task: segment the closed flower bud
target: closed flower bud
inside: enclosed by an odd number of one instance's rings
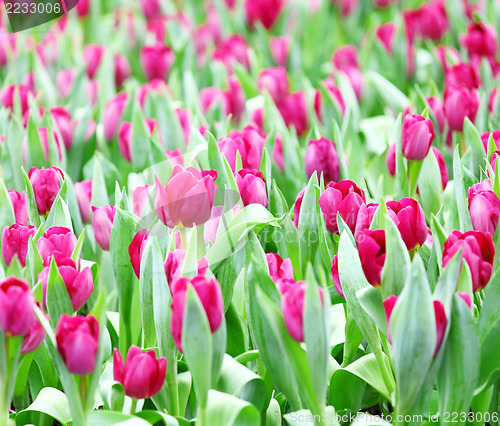
[[[140,279],[140,265],[143,251],[145,247],[150,232],[146,229],[142,229],[137,232],[129,246],[128,251],[133,269],[136,276]]]
[[[381,275],[386,256],[386,251],[385,230],[365,230],[358,239],[358,250],[363,271],[368,282],[375,287],[380,287],[381,283]]]
[[[305,192],[305,188],[298,193],[298,194],[294,204],[293,214],[293,218],[292,221],[296,228],[298,228],[299,219],[300,211],[301,206]]]
[[[19,97],[21,109],[21,113],[23,116],[29,110],[28,101],[28,94],[32,91],[29,87],[25,85],[11,85],[3,87],[0,93],[0,102],[3,106],[13,112],[14,102],[17,96]]]
[[[92,219],[92,223],[94,231],[95,238],[101,249],[105,251],[109,251],[110,245],[110,240],[111,234],[114,218],[116,211],[115,207],[111,205],[106,206],[97,208],[97,207],[92,206],[93,215]]]
[[[71,317],[65,314],[62,314],[57,324],[56,331],[56,336],[57,348],[70,373],[75,374],[80,376],[84,376],[92,373],[96,366],[96,359],[99,342],[99,325],[95,317],[91,316],[79,316]]]
[[[143,352],[139,347],[132,345],[129,349],[124,363],[121,354],[117,348],[114,349],[113,358],[113,375],[114,379],[123,385],[126,395],[132,398],[139,399],[147,399],[157,394],[161,389],[165,381],[166,369],[166,358],[157,358],[154,350]]]
[[[444,131],[445,121],[444,103],[437,97],[430,97],[426,99],[428,104],[429,104],[430,110],[433,115],[438,126],[438,129],[441,134]]]
[[[483,144],[486,153],[488,150],[488,145],[490,137],[491,136],[497,147],[498,148],[500,148],[500,129],[498,129],[491,132],[483,132],[481,135],[481,140]]]
[[[83,53],[83,61],[87,66],[86,72],[89,79],[93,79],[96,75],[102,60],[102,58],[105,52],[105,48],[103,46],[96,44],[89,44],[84,47]]]
[[[388,149],[386,155],[386,165],[388,170],[392,177],[396,175],[396,145],[394,142]]]
[[[114,69],[115,85],[117,88],[121,87],[126,80],[130,77],[131,73],[131,68],[128,60],[126,56],[120,54],[116,54],[114,58]]]
[[[266,186],[264,181],[262,172],[257,170],[242,169],[233,174],[237,185],[244,205],[246,206],[253,203],[257,203],[267,207],[268,201],[266,191]]]
[[[62,138],[62,140],[65,146],[66,150],[70,149],[73,143],[73,136],[74,130],[71,116],[67,110],[63,107],[58,107],[50,109],[50,113],[56,124],[59,132]]]
[[[432,146],[432,151],[438,163],[439,168],[441,177],[442,190],[444,191],[447,185],[449,179],[449,175],[447,167],[443,156],[441,152],[436,147]]]
[[[128,99],[126,93],[121,93],[116,96],[109,101],[106,105],[103,118],[104,132],[105,137],[108,142],[112,141],[114,138],[124,109],[127,103]]]
[[[467,29],[467,34],[460,36],[460,42],[467,50],[470,58],[476,56],[495,57],[498,49],[498,39],[496,31],[494,27],[480,22],[472,22]]]
[[[290,258],[282,259],[281,256],[275,253],[267,253],[266,258],[270,275],[273,280],[278,278],[287,279],[293,279],[293,267]]]
[[[260,92],[267,91],[273,100],[278,103],[287,96],[289,91],[288,76],[286,69],[281,67],[276,68],[272,68],[264,69],[260,74],[258,80],[258,87]]]
[[[450,86],[445,89],[444,98],[444,108],[446,117],[450,130],[462,132],[464,119],[467,117],[474,123],[476,116],[480,101],[479,95],[476,89],[470,89],[463,87]]]
[[[325,183],[334,182],[338,181],[340,173],[340,165],[335,143],[334,142],[323,137],[319,139],[317,140],[310,140],[305,155],[305,168],[308,179],[316,171],[319,179],[322,173],[323,175]]]
[[[282,116],[285,123],[288,127],[294,127],[299,136],[305,134],[308,128],[308,111],[306,99],[306,95],[304,91],[299,91],[290,94],[283,99],[277,106],[278,109]]]
[[[159,44],[152,46],[145,46],[141,49],[140,56],[140,60],[142,68],[147,79],[151,81],[155,79],[166,80],[175,59],[175,54],[169,47]]]
[[[118,133],[118,144],[120,151],[123,156],[128,162],[132,162],[132,157],[131,153],[132,149],[132,127],[131,123],[127,122],[121,122]],[[144,121],[145,125],[148,130],[150,136],[153,136],[155,129],[158,129],[158,122],[154,119],[150,120],[145,118]]]
[[[133,191],[132,196],[132,210],[135,215],[139,217],[142,217],[144,210],[147,206],[149,202],[149,197],[155,185],[151,185],[139,186]]]
[[[387,52],[392,55],[393,51],[393,47],[396,30],[396,26],[393,22],[389,22],[378,27],[376,31],[376,35],[378,39]]]
[[[479,183],[473,185],[469,188],[468,193],[469,212],[474,230],[490,234],[493,236],[497,227],[500,213],[500,201],[492,188],[491,180],[487,179]]]
[[[443,251],[443,268],[460,249],[462,250],[461,256],[467,263],[471,272],[473,291],[475,292],[484,288],[489,282],[492,272],[495,250],[490,233],[475,231],[470,231],[463,233],[457,230],[453,230],[448,237],[444,244]]]
[[[166,259],[164,265],[165,274],[167,279],[168,284],[172,291],[172,286],[177,280],[181,278],[183,272],[185,256],[186,256],[186,251],[181,249],[176,249],[173,251],[169,251]],[[208,263],[207,258],[203,257],[197,262],[197,275],[201,276],[205,276],[206,271],[208,268]],[[196,271],[184,271],[188,273],[196,272]]]
[[[20,195],[17,191],[9,190],[8,192],[12,205],[15,217],[15,221],[19,224],[24,225],[28,225],[28,215],[26,193],[23,191]]]
[[[286,67],[288,60],[290,46],[291,40],[289,36],[281,36],[279,37],[270,37],[269,42],[272,57],[276,65],[282,67]]]
[[[219,149],[226,158],[234,173],[235,170],[237,153],[238,151],[242,161],[242,165],[244,169],[259,169],[262,158],[262,155],[265,139],[255,126],[247,126],[241,130],[232,130],[227,137],[222,138],[218,142]]]
[[[239,63],[249,70],[250,69],[249,48],[247,42],[243,36],[239,34],[234,34],[223,40],[218,44],[217,48],[213,54],[213,59],[222,62],[226,68],[228,74],[233,74],[233,69],[232,64],[234,60]]]
[[[29,237],[36,235],[37,229],[33,226],[27,226],[16,223],[9,227],[5,226],[2,232],[1,245],[2,256],[6,265],[10,265],[15,255],[16,255],[22,267],[25,266],[28,248]]]
[[[265,29],[270,29],[277,20],[285,3],[283,0],[245,0],[245,9],[247,22],[250,28],[254,28],[256,23],[258,22],[263,25]]]
[[[82,220],[84,224],[90,223],[91,206],[92,186],[92,180],[88,179],[83,181],[74,183],[74,192],[77,199]]]
[[[35,304],[34,300],[34,296],[27,282],[14,277],[10,277],[0,283],[0,327],[5,335],[18,336],[26,335],[29,331],[35,319],[34,308]]]
[[[45,330],[36,315],[32,324],[29,330],[24,336],[21,349],[21,353],[25,354],[33,352],[40,347],[45,338],[46,334]],[[45,317],[48,321],[48,315],[44,314]],[[40,304],[36,303],[36,304],[41,310]]]
[[[172,310],[170,327],[173,339],[180,352],[182,352],[182,329],[187,287],[188,284],[192,285],[198,296],[205,311],[210,327],[211,332],[214,333],[218,330],[222,322],[224,311],[223,299],[221,290],[219,284],[215,278],[208,279],[202,276],[197,276],[192,279],[182,278],[178,280],[171,285],[172,295]]]
[[[387,202],[387,209],[393,212],[395,215],[390,215],[397,226],[403,240],[408,250],[412,250],[421,247],[426,240],[429,228],[426,223],[424,213],[420,205],[417,200],[410,198],[404,198],[399,201],[391,201]]]
[[[66,258],[70,258],[72,255],[77,243],[77,237],[69,228],[63,227],[50,227],[37,242],[37,249],[44,263],[44,266],[49,266],[52,255],[58,254]]]
[[[43,216],[47,215],[61,187],[61,179],[64,180],[64,176],[61,170],[55,167],[51,167],[48,169],[43,168],[39,169],[34,167],[29,170],[28,176],[33,188],[36,203],[39,214]]]
[[[412,161],[421,161],[427,156],[434,137],[434,128],[431,120],[422,116],[407,114],[403,121],[402,132],[401,137],[402,149],[404,157]]]
[[[463,63],[459,63],[448,68],[445,73],[445,87],[465,87],[471,90],[480,87],[481,83],[481,78],[475,68],[470,64]]]
[[[335,289],[339,295],[343,298],[345,298],[344,295],[340,281],[339,275],[338,264],[338,256],[337,254],[333,256],[331,269],[331,273],[332,279]]]

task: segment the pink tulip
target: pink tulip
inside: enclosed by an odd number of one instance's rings
[[[126,80],[130,77],[131,73],[131,69],[130,64],[126,56],[120,54],[116,54],[114,58],[114,69],[115,85],[117,88],[121,87]]]
[[[299,136],[305,134],[308,128],[308,112],[305,92],[301,91],[288,94],[277,106],[277,107],[282,116],[285,123],[288,127],[294,127]]]
[[[272,158],[274,162],[280,170],[282,172],[286,171],[285,170],[284,158],[283,147],[283,140],[281,136],[282,135],[277,134],[273,148],[272,154]]]
[[[175,166],[170,178],[165,188],[155,175],[156,187],[155,201],[154,203],[156,214],[165,225],[171,228],[176,226],[191,227],[200,225],[204,223],[209,219],[217,188],[214,183],[217,177],[215,170],[201,172],[191,167],[184,170],[181,166]]]
[[[147,20],[151,20],[160,16],[161,16],[161,4],[160,0],[139,0],[139,4],[142,11],[142,12]]]
[[[389,201],[386,203],[387,209],[394,213],[391,217],[395,223],[408,250],[413,250],[423,245],[427,237],[428,231],[429,229],[426,223],[424,213],[418,201],[411,198],[404,198],[399,201]]]
[[[445,87],[455,86],[456,87],[465,87],[468,89],[475,89],[480,87],[482,83],[481,78],[479,74],[474,67],[470,64],[463,63],[459,63],[448,68],[445,73]]]
[[[183,270],[186,251],[181,249],[176,249],[173,251],[169,251],[166,259],[164,263],[164,269],[168,284],[171,290],[175,282],[181,278]],[[200,276],[205,276],[206,271],[208,268],[208,262],[206,258],[202,257],[197,263],[197,274]],[[192,271],[186,271],[189,272],[194,272]]]
[[[289,36],[282,36],[278,37],[270,37],[269,42],[271,54],[276,65],[280,67],[286,67],[288,60],[291,40]]]
[[[128,162],[132,162],[131,150],[132,146],[132,127],[131,123],[127,122],[121,122],[118,133],[118,143],[120,151],[123,156]],[[143,119],[145,124],[151,137],[153,136],[155,128],[158,129],[158,124],[156,120]]]
[[[422,161],[427,155],[435,135],[433,125],[431,120],[420,115],[415,115],[407,114],[403,121],[401,139],[403,154],[409,161]]]
[[[491,132],[483,132],[481,135],[481,139],[486,153],[488,149],[488,144],[490,136],[492,137],[494,142],[498,149],[499,147],[500,149],[500,129],[498,129]]]
[[[21,348],[21,354],[25,354],[33,352],[40,347],[43,342],[45,338],[46,334],[45,330],[39,320],[35,316],[32,324],[29,330],[24,336]],[[36,305],[41,309],[40,305],[37,301]],[[48,321],[48,315],[44,314],[45,317]]]
[[[155,351],[151,350],[147,352],[143,352],[139,347],[132,345],[129,350],[124,364],[123,359],[118,349],[114,348],[113,359],[113,375],[114,379],[122,384],[125,391],[125,395],[135,399],[147,399],[157,394],[161,389],[165,381],[166,369],[166,358],[161,358],[157,359]]]
[[[89,15],[90,4],[90,0],[79,0],[77,4],[76,3],[76,8],[77,14],[79,18],[84,18]]]
[[[6,86],[0,91],[0,102],[3,106],[11,111],[13,111],[14,102],[15,96],[19,97],[21,109],[21,113],[23,116],[27,112],[29,108],[28,103],[28,95],[31,91],[30,88],[24,85],[12,85]]]
[[[242,169],[233,174],[236,182],[244,205],[246,206],[253,203],[257,203],[267,207],[268,201],[266,191],[266,185],[264,181],[262,172],[255,170]]]
[[[376,35],[378,39],[387,52],[392,55],[393,51],[394,39],[396,31],[396,26],[393,22],[389,22],[378,27],[376,31]]]
[[[339,89],[336,85],[335,81],[331,76],[322,81],[328,91],[337,107],[339,112],[344,116],[346,107],[341,93]],[[319,121],[323,123],[322,112],[322,105],[323,101],[321,92],[318,90],[316,90],[314,101],[314,105],[315,111]]]
[[[273,280],[275,280],[279,278],[284,279],[293,279],[293,267],[290,258],[284,259],[279,255],[275,253],[266,253],[266,258],[270,275]]]
[[[121,93],[116,96],[109,101],[106,105],[104,113],[103,121],[104,127],[104,132],[106,140],[110,142],[114,139],[116,131],[121,120],[122,113],[128,101],[127,94],[125,93]]]
[[[192,279],[185,278],[181,278],[174,283],[171,287],[172,293],[172,310],[170,326],[173,339],[177,347],[181,353],[183,352],[182,343],[182,334],[184,311],[187,293],[186,294],[188,284],[192,285],[200,300],[207,316],[211,332],[214,333],[218,330],[222,322],[224,311],[223,299],[221,290],[219,284],[215,278],[208,279],[202,276],[197,276]]]
[[[183,132],[184,138],[184,142],[186,146],[188,145],[190,138],[191,131],[190,126],[191,125],[190,110],[188,109],[183,109],[179,108],[175,111]]]
[[[500,201],[492,188],[491,180],[487,179],[479,183],[473,185],[469,188],[468,193],[469,211],[473,227],[473,230],[491,234],[493,236],[497,227],[500,214]]]
[[[258,78],[258,87],[260,92],[267,91],[270,95],[273,100],[277,103],[281,102],[288,94],[289,92],[288,75],[286,69],[282,67],[272,68],[264,69],[260,74]]]
[[[343,298],[345,298],[344,295],[340,281],[339,275],[338,264],[338,256],[337,254],[333,256],[331,270],[332,282],[333,280],[334,287],[338,294]]]
[[[92,218],[92,224],[94,231],[96,241],[103,251],[109,251],[110,245],[110,240],[113,223],[116,211],[115,207],[111,205],[108,205],[103,207],[98,207],[92,206],[93,217]]]
[[[77,237],[69,228],[63,227],[52,227],[47,229],[43,235],[37,242],[37,248],[40,255],[45,266],[49,266],[52,256],[57,254],[64,258],[70,258],[72,255],[77,243]]]
[[[305,188],[298,193],[298,194],[294,204],[293,216],[293,220],[292,221],[296,228],[298,228],[300,210],[303,199],[305,192]]]
[[[27,282],[14,277],[10,277],[0,283],[0,328],[5,337],[13,336],[13,337],[26,335],[29,331],[35,319],[34,308],[34,296]]]
[[[442,190],[443,190],[443,192],[447,185],[449,178],[448,170],[443,156],[442,154],[436,147],[432,146],[432,151],[434,154],[439,166],[441,178]]]
[[[476,89],[468,89],[464,87],[458,87],[452,86],[445,89],[444,98],[444,108],[447,120],[450,130],[462,132],[463,124],[465,117],[468,117],[473,123],[475,120],[476,114],[479,107],[480,99],[479,95]]]
[[[144,186],[139,186],[133,191],[132,198],[132,210],[135,215],[141,218],[144,210],[148,204],[149,196],[153,189],[154,185],[146,185]]]
[[[396,145],[394,142],[388,149],[386,153],[386,165],[389,172],[391,176],[395,176],[396,174]]]
[[[245,95],[240,82],[237,78],[231,76],[228,80],[228,88],[225,93],[228,102],[229,112],[232,116],[233,122],[239,122],[243,113],[245,110]]]
[[[332,59],[337,70],[345,73],[349,80],[358,100],[361,99],[363,92],[363,78],[359,67],[357,50],[355,46],[351,45],[347,45],[337,49]]]
[[[65,146],[66,150],[70,149],[73,143],[73,133],[74,131],[72,122],[72,118],[68,111],[63,107],[58,107],[50,109],[50,113],[56,124],[59,132],[62,138],[62,140]]]
[[[335,143],[334,142],[323,137],[317,140],[310,140],[306,151],[305,160],[305,171],[309,179],[316,170],[319,179],[323,175],[325,183],[334,182],[338,181],[340,173],[340,165]]]
[[[480,22],[472,22],[467,29],[467,34],[460,36],[460,44],[464,46],[467,50],[470,58],[476,56],[495,57],[498,49],[498,39],[496,31],[494,27]]]
[[[24,225],[28,225],[28,215],[26,193],[23,191],[20,195],[17,191],[9,190],[8,192],[10,200],[11,201],[15,217],[15,221],[19,224]]]
[[[265,139],[259,132],[255,126],[247,126],[241,130],[233,130],[230,132],[228,137],[220,139],[218,143],[219,150],[226,158],[234,173],[235,170],[237,153],[238,151],[242,161],[242,165],[244,169],[259,169],[260,166]]]
[[[444,103],[438,98],[434,97],[429,97],[431,98],[427,98],[427,102],[428,102],[430,110],[433,115],[438,126],[439,132],[441,133],[444,131],[445,121]]]
[[[36,203],[39,215],[46,216],[50,210],[54,201],[58,194],[61,187],[61,179],[64,180],[64,176],[62,171],[55,167],[50,167],[49,169],[33,167],[29,170],[28,176],[33,188]]]
[[[224,217],[223,222],[224,224],[220,225],[221,218],[224,213],[224,206],[214,206],[212,209],[211,219],[205,223],[204,228],[204,239],[207,246],[209,242],[215,243],[219,226],[221,226],[223,230],[226,230],[229,224]],[[239,205],[235,205],[232,209],[232,218],[236,217],[236,215],[242,211],[242,207]]]
[[[282,0],[245,0],[245,5],[246,19],[250,28],[254,28],[256,23],[258,22],[264,26],[264,28],[269,29],[273,27],[279,16],[284,6],[285,2]]]
[[[74,192],[78,202],[81,216],[82,220],[84,224],[90,223],[91,206],[92,184],[92,180],[88,179],[83,181],[74,183]]]
[[[169,74],[175,59],[175,54],[169,47],[159,44],[151,46],[145,46],[141,49],[140,56],[140,60],[142,68],[147,79],[151,81],[155,79],[166,80]]]
[[[96,367],[96,360],[99,341],[99,325],[95,317],[91,316],[79,316],[71,317],[65,314],[62,314],[57,324],[56,331],[56,340],[58,350],[70,373],[75,374],[80,376],[84,376],[92,373]]]
[[[218,107],[220,108],[224,116],[230,115],[230,107],[229,100],[226,93],[223,89],[216,87],[207,87],[200,90],[200,102],[203,113],[206,114],[210,112],[213,108]]]
[[[381,275],[386,256],[386,251],[385,230],[370,230],[366,229],[361,235],[358,240],[358,250],[363,271],[368,282],[375,287],[380,287],[381,283]]]
[[[244,37],[238,34],[233,34],[233,35],[221,41],[218,46],[213,55],[213,59],[223,63],[227,70],[228,74],[233,74],[233,69],[232,62],[235,61],[243,65],[246,69],[250,69],[249,52],[248,54],[249,47]]]
[[[140,267],[143,251],[146,245],[149,234],[149,231],[146,229],[142,229],[137,232],[129,246],[128,251],[130,259],[135,275],[140,279]]]
[[[103,56],[105,52],[105,48],[103,46],[96,44],[89,44],[84,47],[83,53],[83,61],[87,66],[86,73],[87,71],[87,76],[92,80],[95,76],[100,66]]]

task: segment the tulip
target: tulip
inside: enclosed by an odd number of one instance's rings
[[[361,235],[358,240],[358,249],[363,271],[368,282],[375,287],[380,287],[381,283],[381,274],[385,261],[386,253],[385,230],[370,230],[366,229]]]
[[[467,29],[467,34],[460,36],[460,42],[467,50],[470,58],[476,56],[495,57],[498,49],[498,39],[496,31],[494,27],[480,22],[472,22]]]
[[[350,15],[353,11],[357,9],[359,2],[359,0],[331,0],[331,2],[337,5],[340,9],[341,13],[345,16]]]
[[[151,20],[160,16],[161,14],[161,5],[159,0],[140,0],[139,3],[142,12],[147,20]]]
[[[481,290],[487,285],[491,276],[495,250],[490,233],[475,231],[470,231],[462,233],[457,230],[453,230],[448,237],[444,244],[443,251],[443,266],[444,268],[456,252],[462,249],[461,256],[467,263],[471,272],[473,289],[474,292]]]
[[[260,74],[258,78],[258,87],[260,92],[267,91],[275,102],[278,103],[287,96],[289,92],[288,75],[286,69],[282,67],[272,68],[264,69]]]
[[[479,183],[473,185],[469,188],[468,193],[469,211],[473,228],[476,231],[490,234],[493,236],[497,227],[500,214],[500,201],[492,188],[491,180],[487,179]]]
[[[475,89],[481,86],[482,82],[480,76],[474,67],[470,64],[463,63],[459,63],[455,65],[447,68],[445,75],[445,87],[455,86],[456,87],[465,87],[468,89]]]
[[[273,148],[272,157],[273,160],[277,166],[281,171],[282,172],[284,172],[285,168],[284,162],[283,145],[283,141],[281,135],[277,134]]]
[[[76,8],[77,14],[79,18],[85,18],[89,13],[90,4],[90,0],[79,0],[77,4],[76,3]]]
[[[428,231],[429,229],[425,221],[424,213],[418,201],[411,198],[404,198],[399,201],[390,201],[386,203],[388,211],[394,212],[394,215],[390,215],[397,226],[403,240],[408,250],[413,250],[423,245],[427,237]]]
[[[431,120],[422,116],[407,114],[403,121],[401,139],[403,155],[410,161],[421,161],[427,156],[434,137],[434,128]]]
[[[90,223],[91,206],[92,186],[92,180],[88,179],[83,181],[74,183],[74,192],[77,199],[82,220],[84,224]]]
[[[37,129],[42,150],[46,162],[49,162],[49,132],[47,128],[41,127]],[[52,130],[52,135],[54,139],[58,155],[58,159],[60,162],[62,158],[62,154],[58,135],[55,130]],[[27,147],[28,141],[27,143],[27,138],[24,138],[22,145],[22,153],[23,161],[27,163],[26,154]]]
[[[445,89],[444,98],[444,107],[445,113],[450,130],[462,132],[464,119],[467,117],[474,123],[480,100],[478,92],[474,89],[468,89],[464,87],[456,87],[452,86]]]
[[[87,75],[90,79],[93,79],[97,73],[103,57],[105,50],[103,46],[96,44],[89,44],[84,47],[83,53],[83,60],[87,67],[86,69]]]
[[[9,190],[8,192],[9,196],[13,209],[16,222],[22,225],[28,225],[28,215],[26,193],[23,191],[20,195],[17,191]]]
[[[184,137],[184,142],[187,147],[188,144],[190,139],[191,131],[190,124],[191,126],[190,110],[188,109],[183,109],[179,108],[175,110],[177,117],[182,129]]]
[[[178,149],[174,149],[176,150],[165,150],[165,153],[172,168],[173,168],[177,165],[181,166],[182,168],[184,165],[184,160],[182,152]]]
[[[176,249],[173,251],[169,251],[166,259],[164,265],[165,274],[170,288],[172,291],[172,287],[177,280],[180,279],[183,271],[185,257],[186,255],[186,251],[181,249]],[[197,272],[198,276],[205,276],[206,271],[208,268],[208,262],[206,258],[202,257],[197,263]],[[194,272],[192,271],[186,271],[189,272]]]
[[[99,342],[99,325],[95,317],[91,316],[79,316],[71,317],[65,314],[62,314],[57,324],[56,331],[56,340],[58,350],[70,373],[82,376],[88,375],[93,372],[96,366],[96,359]]]
[[[143,251],[146,245],[149,234],[149,231],[146,229],[142,229],[137,232],[129,246],[128,251],[133,269],[136,276],[140,279],[140,267],[142,256]]]
[[[242,162],[243,169],[259,169],[262,157],[263,148],[265,143],[265,138],[261,135],[256,127],[250,125],[241,130],[233,130],[230,132],[228,137],[222,138],[218,141],[218,146],[220,151],[226,158],[233,172],[235,171],[237,151],[239,152]]]
[[[448,29],[449,26],[445,6],[442,0],[435,0],[422,5],[419,10],[419,18],[418,27],[419,34],[425,39],[429,39],[435,41],[439,41],[444,35]]]
[[[142,68],[147,79],[151,81],[155,79],[166,80],[175,59],[175,54],[169,47],[159,44],[151,46],[143,46],[140,52],[140,60]]]
[[[438,126],[439,132],[441,133],[444,131],[445,121],[444,103],[438,98],[434,97],[427,98],[427,100],[430,110],[433,115]]]
[[[114,349],[113,358],[113,375],[114,379],[123,385],[126,395],[132,398],[139,399],[147,399],[157,394],[161,389],[165,381],[166,371],[166,358],[157,359],[154,349],[144,353],[139,347],[132,345],[129,349],[124,363],[121,354],[117,348]]]
[[[4,335],[16,337],[26,335],[29,331],[35,319],[34,308],[34,296],[27,282],[14,277],[10,277],[0,283],[0,327]]]
[[[69,259],[72,255],[77,243],[77,237],[69,228],[63,227],[52,227],[47,229],[41,238],[40,237],[37,243],[37,248],[40,255],[45,266],[49,266],[52,255],[57,253]]]
[[[63,99],[67,98],[70,94],[73,83],[76,76],[76,71],[73,69],[63,69],[57,72],[56,79],[56,83],[59,96]]]
[[[290,289],[283,294],[281,301],[281,306],[286,328],[291,337],[298,342],[304,342],[304,317],[305,297],[307,284],[305,281],[301,281],[292,286]],[[323,292],[321,288],[317,287],[322,302],[323,300]]]
[[[92,206],[93,217],[92,220],[92,224],[94,231],[96,241],[103,251],[109,251],[110,243],[111,232],[116,211],[115,207],[111,205],[109,205],[102,207],[98,207]]]
[[[354,234],[360,206],[365,203],[365,197],[364,192],[353,182],[348,180],[344,180],[339,182],[330,182],[321,195],[318,201],[325,220],[326,228],[333,234],[338,234],[337,213],[338,212],[346,224]]]
[[[281,36],[279,37],[270,37],[269,42],[272,57],[276,65],[282,67],[286,67],[288,60],[289,53],[291,40],[289,36]]]
[[[490,162],[490,164],[494,172],[496,171],[496,163],[500,155],[500,151],[498,150],[492,154],[492,156]],[[488,174],[489,176],[489,172],[488,170]]]
[[[10,265],[15,255],[16,255],[22,267],[25,266],[28,247],[29,237],[36,235],[37,229],[33,226],[27,226],[17,223],[16,223],[9,227],[5,226],[2,232],[1,245],[2,256],[5,263],[8,267]]]
[[[490,136],[490,134],[498,149],[499,147],[500,149],[500,129],[496,130],[492,131],[494,132],[483,132],[481,135],[481,139],[486,153],[488,150],[488,144]]]
[[[202,110],[204,114],[208,114],[213,108],[220,107],[223,114],[226,116],[230,114],[230,107],[228,98],[226,92],[220,88],[216,87],[207,87],[200,90],[200,102]]]
[[[331,76],[322,81],[324,85],[327,88],[339,112],[343,115],[345,114],[345,109],[346,109],[344,100],[340,91],[336,84],[335,80]],[[319,121],[323,123],[322,112],[322,94],[318,89],[315,94],[314,105],[315,111]]]
[[[149,197],[153,189],[154,185],[147,185],[143,186],[139,186],[133,191],[132,196],[132,211],[136,216],[141,217],[145,209],[149,202]]]
[[[228,38],[221,41],[213,54],[213,59],[222,62],[226,68],[228,75],[232,75],[233,71],[232,62],[235,61],[243,65],[246,69],[250,69],[249,51],[249,47],[244,37],[238,34],[234,34]]]
[[[363,79],[359,67],[356,47],[352,45],[347,45],[337,49],[332,58],[334,64],[337,70],[344,72],[348,78],[352,86],[358,100],[361,99],[363,90]]]
[[[114,71],[115,85],[117,88],[121,87],[126,80],[130,77],[131,73],[131,69],[130,64],[126,56],[120,54],[116,54],[114,58]]]
[[[325,183],[338,181],[340,173],[340,167],[338,155],[336,150],[336,146],[334,142],[323,137],[318,140],[310,140],[306,151],[305,160],[305,171],[309,179],[316,170],[319,179],[322,173]]]
[[[157,79],[147,82],[140,87],[139,88],[136,93],[136,99],[142,107],[144,107],[146,100],[150,94],[154,93],[164,95],[171,94],[170,90],[168,86],[164,80]]]
[[[64,175],[62,171],[54,166],[47,169],[43,168],[39,169],[36,167],[32,167],[29,171],[28,176],[33,188],[37,208],[40,215],[46,216],[50,210],[55,199],[58,194],[61,187],[61,177],[64,181]]]
[[[240,193],[244,206],[254,203],[258,203],[267,208],[268,202],[266,191],[266,186],[264,181],[262,172],[257,170],[242,169],[233,174]]]
[[[106,105],[103,118],[104,130],[105,137],[108,142],[113,140],[124,109],[128,101],[127,94],[125,93],[121,93],[116,96],[109,101]]]
[[[434,154],[439,166],[441,178],[442,190],[443,190],[443,192],[447,185],[449,178],[448,170],[443,156],[442,154],[436,147],[432,146],[432,151]]]
[[[471,297],[468,293],[458,292],[455,294],[457,295],[462,299],[463,299],[465,303],[466,303],[469,308],[469,310],[472,306],[472,302]]]
[[[21,353],[25,354],[33,352],[40,347],[45,338],[46,334],[45,330],[39,320],[35,316],[32,324],[29,330],[24,336],[21,349]],[[48,315],[44,314],[45,317],[48,321]],[[39,308],[41,309],[40,304],[36,303]]]
[[[340,281],[339,275],[338,264],[338,256],[337,254],[333,256],[331,270],[332,282],[333,280],[334,287],[338,294],[343,298],[345,298]]]
[[[200,225],[206,222],[210,217],[211,210],[213,205],[217,189],[214,183],[217,177],[215,170],[201,172],[191,167],[184,170],[181,166],[176,166],[173,171],[165,188],[155,175],[156,188],[154,206],[157,215],[166,226],[173,228],[176,226],[191,227]]]
[[[396,26],[393,22],[389,22],[378,27],[376,31],[376,35],[378,39],[387,52],[392,55],[393,51],[394,39],[396,31]]]
[[[284,6],[284,0],[245,0],[245,7],[246,19],[250,28],[254,29],[257,22],[261,23],[268,30],[273,27],[279,16]]]
[[[390,145],[386,153],[386,165],[389,172],[391,176],[395,176],[396,174],[396,144],[394,143]]]
[[[120,151],[125,159],[129,162],[132,162],[131,152],[132,138],[132,127],[131,123],[127,122],[122,122],[119,128],[118,137],[118,143]],[[154,119],[150,120],[148,119],[144,119],[145,124],[151,137],[153,136],[155,128],[158,129],[158,122]]]
[[[58,269],[70,297],[73,307],[73,311],[78,311],[87,301],[94,290],[92,273],[89,267],[84,268],[82,271],[78,271],[75,264],[71,259],[67,259],[62,266],[58,264]],[[46,307],[46,297],[50,266],[46,266],[38,275],[38,279],[42,285],[44,307]]]
[[[300,210],[303,199],[305,193],[305,189],[302,189],[298,194],[294,204],[293,217],[292,221],[296,228],[298,228]]]
[[[216,239],[221,219],[224,214],[224,206],[214,206],[212,210],[211,219],[205,223],[204,228],[204,239],[207,246],[209,242],[214,243]],[[236,215],[242,211],[242,207],[240,205],[236,205],[231,209],[232,213],[232,218],[236,217]],[[228,225],[227,216],[225,216],[223,220],[222,230],[226,230]]]
[[[215,278],[208,279],[202,276],[197,276],[192,279],[185,278],[181,278],[171,285],[172,295],[172,310],[170,327],[173,339],[178,349],[182,354],[182,334],[184,311],[186,301],[187,289],[188,284],[192,285],[198,296],[205,311],[212,334],[218,330],[222,322],[224,311],[223,299],[221,290],[219,284]]]
[[[228,88],[226,91],[226,95],[228,102],[229,108],[229,112],[232,116],[233,122],[239,122],[243,113],[245,110],[245,94],[241,85],[241,84],[237,78],[231,76],[228,81]]]
[[[488,109],[489,113],[496,117],[497,112],[498,108],[498,90],[497,88],[493,88],[490,94],[488,101]]]
[[[437,354],[441,346],[443,340],[447,325],[447,320],[443,304],[439,301],[435,300],[433,303],[437,337],[436,341],[436,345],[434,353],[434,358]],[[390,328],[390,320],[394,307],[400,297],[392,295],[383,301],[383,305],[384,307],[388,334],[387,336],[389,341],[392,343],[392,338]]]
[[[288,127],[294,126],[299,136],[304,134],[307,130],[308,126],[308,111],[305,92],[301,91],[288,94],[277,106],[277,107],[282,116],[285,123]]]
[[[73,143],[73,129],[72,118],[68,111],[63,107],[58,107],[50,109],[50,113],[55,122],[63,142],[67,151],[70,149]]]
[[[287,279],[293,279],[293,268],[290,257],[283,260],[279,254],[273,253],[267,253],[266,258],[270,275],[273,280],[278,278]]]
[[[28,95],[31,91],[29,87],[25,85],[10,85],[4,87],[0,92],[0,102],[3,106],[13,112],[14,101],[16,95],[20,102],[21,109],[21,113],[23,116],[29,110],[28,101]]]

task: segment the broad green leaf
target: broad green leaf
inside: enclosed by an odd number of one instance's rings
[[[36,418],[35,414],[43,413],[49,416],[64,425],[70,423],[72,419],[69,409],[68,402],[66,394],[59,390],[51,387],[44,387],[30,406],[16,415],[16,425],[26,425],[34,422]]]
[[[466,190],[464,186],[464,172],[462,163],[460,159],[458,145],[455,149],[453,159],[453,172],[454,180],[453,178],[457,206],[460,224],[460,229],[462,233],[473,229],[468,208]]]
[[[255,426],[260,424],[260,414],[253,405],[234,396],[214,390],[210,390],[208,396],[208,403],[206,411],[206,426],[218,426],[222,425],[233,426]]]

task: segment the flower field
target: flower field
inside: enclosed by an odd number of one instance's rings
[[[0,49],[0,425],[140,426],[417,425],[447,424],[500,425],[500,230],[500,146],[498,33],[500,29],[500,2],[493,0],[67,0],[57,20],[28,9],[35,3],[7,0],[1,6]],[[59,0],[37,3],[52,8]]]

